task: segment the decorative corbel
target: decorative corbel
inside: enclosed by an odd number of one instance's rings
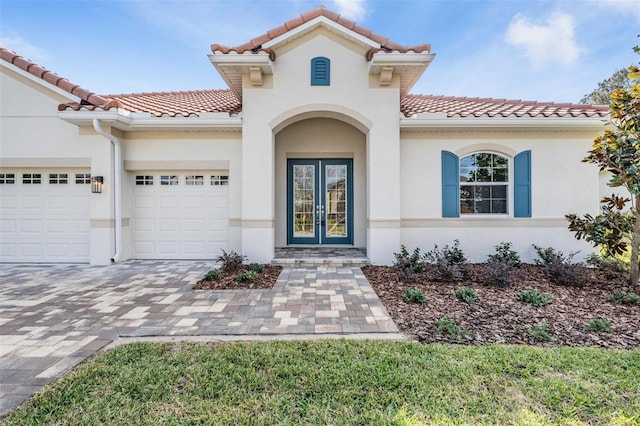
[[[250,79],[253,86],[262,86],[263,82],[262,76],[262,72],[260,67],[249,67],[250,75]]]
[[[379,82],[380,86],[388,86],[391,84],[393,75],[393,67],[388,66],[386,67],[382,67],[380,73]]]

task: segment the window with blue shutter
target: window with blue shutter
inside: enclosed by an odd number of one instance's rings
[[[460,201],[459,178],[459,158],[454,154],[447,151],[442,151],[442,217],[459,217],[460,213]]]
[[[330,60],[325,57],[316,57],[311,60],[311,85],[318,86],[330,86]]]
[[[531,196],[531,151],[529,150],[517,154],[514,158],[514,217],[532,217]]]

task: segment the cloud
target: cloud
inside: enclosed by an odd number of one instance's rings
[[[365,5],[365,0],[334,0],[333,2],[336,8],[336,12],[344,16],[349,19],[356,21],[361,20],[365,17],[366,12]]]
[[[636,0],[595,0],[599,5],[604,8],[611,11],[616,11],[624,14],[628,14],[635,15],[636,19],[640,17],[640,3]]]
[[[575,63],[583,49],[578,46],[574,38],[574,25],[572,16],[561,12],[557,12],[550,15],[543,25],[532,23],[525,15],[517,14],[511,21],[505,35],[505,40],[508,44],[518,47],[523,48],[528,59],[535,67],[542,68],[552,64],[569,65]]]
[[[41,65],[52,62],[51,56],[41,49],[20,36],[2,36],[0,39],[0,45],[5,47],[32,61]]]

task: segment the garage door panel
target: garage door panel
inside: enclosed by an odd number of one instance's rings
[[[41,234],[43,230],[42,225],[42,221],[37,219],[24,219],[20,221],[20,231],[23,233],[32,233]]]
[[[180,174],[170,173],[173,176],[178,175],[177,185],[159,185],[162,176],[168,173],[154,173],[154,185],[134,185],[133,190],[132,241],[133,257],[144,259],[210,259],[228,246],[228,190],[211,185],[210,175],[205,175],[203,185],[185,185],[187,175],[201,176],[201,172],[186,173]],[[139,175],[152,175],[148,171]]]
[[[0,233],[5,234],[11,233],[15,233],[17,230],[17,220],[13,219],[7,219],[4,218],[0,219]],[[9,239],[9,236],[5,237]]]

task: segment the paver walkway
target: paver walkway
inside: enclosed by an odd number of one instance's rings
[[[273,289],[232,291],[192,290],[193,285],[212,267],[210,262],[186,261],[133,261],[106,267],[78,265],[0,265],[0,418],[40,389],[88,357],[117,339],[162,336],[213,338],[224,336],[240,336],[247,339],[263,336],[283,337],[334,334],[344,336],[355,335],[376,338],[402,338],[386,310],[359,268],[322,266],[311,268],[285,268]]]

